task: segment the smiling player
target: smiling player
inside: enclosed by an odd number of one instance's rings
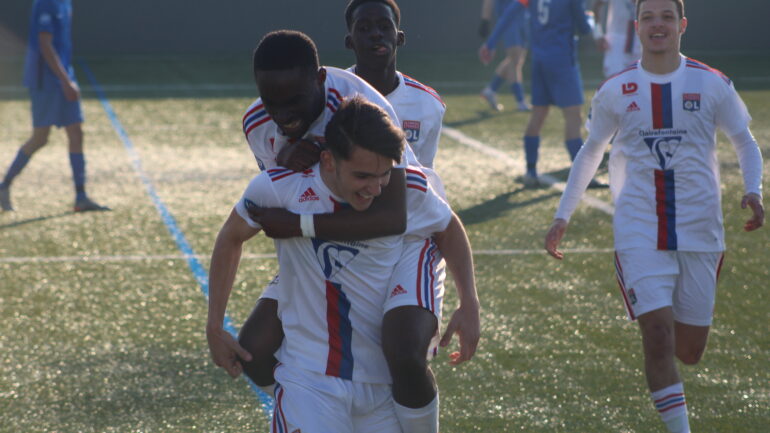
[[[736,151],[743,176],[745,192],[740,207],[751,209],[752,215],[743,227],[747,231],[757,230],[764,222],[761,188],[762,182],[762,156],[749,128],[750,115],[729,79],[720,72],[680,53],[680,39],[687,26],[682,0],[638,0],[636,30],[642,45],[641,60],[602,84],[592,102],[589,135],[569,174],[568,183],[545,241],[547,252],[558,259],[564,257],[557,247],[565,233],[569,218],[601,161],[603,152],[613,133],[617,132],[610,154],[610,186],[615,204],[614,231],[617,276],[629,318],[638,319],[642,338],[647,384],[657,411],[670,432],[690,432],[684,389],[674,358],[688,365],[698,364],[704,353],[713,316],[717,282],[725,248],[716,136],[717,127],[728,136]]]

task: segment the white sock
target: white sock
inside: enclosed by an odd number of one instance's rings
[[[684,390],[681,382],[651,393],[654,404],[662,420],[668,428],[669,432],[676,433],[690,433]]]
[[[395,411],[400,424],[404,433],[437,433],[439,422],[439,397],[437,393],[435,398],[425,406],[421,408],[409,408],[401,405],[394,401]]]

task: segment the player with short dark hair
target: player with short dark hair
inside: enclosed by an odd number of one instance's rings
[[[340,242],[304,237],[276,240],[281,276],[275,289],[285,335],[277,356],[281,363],[276,366],[276,405],[270,432],[296,431],[373,432],[402,432],[401,421],[394,412],[388,371],[381,344],[382,312],[396,305],[388,296],[403,250],[400,244],[420,239],[428,245],[440,242],[452,246],[447,252],[449,262],[460,264],[466,280],[474,280],[470,246],[458,218],[431,187],[420,167],[410,165],[407,186],[408,229],[404,235],[349,242]],[[270,169],[254,178],[219,233],[212,256],[207,336],[213,360],[234,377],[241,373],[242,361],[253,356],[221,327],[243,244],[261,228],[250,216],[249,207],[257,206],[284,207],[303,214],[337,211],[347,205],[360,213],[370,206],[386,184],[404,146],[403,133],[382,109],[360,97],[351,97],[342,102],[326,127],[326,148],[321,153],[321,162],[302,172],[296,172],[280,167]],[[432,274],[438,261],[430,260],[424,270]]]
[[[725,249],[716,130],[721,129],[731,141],[737,154],[744,183],[741,208],[750,208],[752,215],[745,223],[744,230],[753,231],[764,225],[764,209],[762,203],[762,155],[749,127],[751,117],[731,81],[719,71],[680,53],[681,36],[688,25],[681,0],[639,0],[636,30],[642,45],[642,59],[603,83],[593,98],[587,141],[571,168],[567,185],[545,241],[546,250],[559,260],[563,257],[558,246],[583,192],[600,163],[607,144],[616,132],[609,158],[610,184],[616,210],[613,221],[616,273],[629,319],[638,321],[641,332],[646,379],[656,410],[670,432],[690,432],[684,388],[674,357],[688,365],[696,365],[704,354],[713,317],[717,284]]]
[[[348,33],[345,37],[345,46],[355,52],[356,64],[347,69],[363,79],[386,97],[396,111],[409,144],[421,165],[432,169],[440,138],[442,121],[446,108],[438,93],[432,88],[397,70],[397,49],[405,44],[406,36],[399,27],[400,11],[394,0],[353,0],[347,6],[345,14]]]
[[[29,43],[26,55],[24,73],[24,84],[30,91],[33,126],[32,136],[21,146],[0,185],[0,209],[7,211],[13,210],[10,198],[10,188],[13,181],[22,171],[33,155],[47,143],[52,126],[64,127],[68,138],[69,156],[75,190],[74,212],[110,210],[94,202],[89,198],[85,191],[86,175],[86,163],[83,148],[83,116],[80,101],[80,90],[76,80],[72,63],[71,25],[72,7],[71,0],[35,0],[32,4],[32,10],[30,20]]]
[[[421,239],[405,243],[404,250],[390,286],[389,306],[383,320],[383,347],[393,381],[393,393],[398,417],[405,433],[437,431],[439,398],[437,385],[427,361],[436,354],[442,309],[444,270],[444,260],[436,256],[436,274],[431,276],[431,284],[416,284],[423,260],[434,246]],[[397,49],[404,45],[406,36],[399,28],[400,12],[394,0],[353,0],[348,4],[345,14],[348,33],[345,38],[346,47],[355,52],[356,64],[348,69],[365,80],[387,98],[399,117],[408,142],[424,167],[432,167],[439,141],[445,106],[436,91],[397,70]],[[454,268],[457,264],[448,259],[446,264],[455,278],[460,306],[454,311],[440,344],[444,347],[455,332],[460,336],[460,352],[450,355],[453,363],[463,362],[472,356],[479,338],[478,302],[472,281],[456,281],[469,273]],[[436,189],[442,191],[441,181],[432,171],[423,169]],[[444,253],[453,247],[438,243],[439,253]]]

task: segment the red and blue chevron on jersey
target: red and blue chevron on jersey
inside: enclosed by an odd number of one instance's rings
[[[406,171],[406,187],[419,190],[426,193],[428,185],[428,181],[426,175],[420,171],[415,169],[407,168]]]
[[[297,173],[292,170],[281,167],[276,168],[267,170],[268,175],[273,182],[287,177]]]
[[[400,124],[399,118],[388,101],[367,83],[360,78],[349,72],[333,67],[325,67],[326,71],[325,92],[326,97],[324,108],[302,137],[311,141],[316,141],[325,135],[325,127],[345,97],[360,95],[384,109],[396,124]],[[277,167],[277,154],[291,141],[282,132],[268,114],[261,99],[257,98],[249,107],[243,117],[243,129],[250,147],[262,170]],[[417,160],[410,146],[404,153],[404,163],[398,166],[400,168]]]
[[[260,104],[253,104],[244,115],[242,122],[244,134],[248,137],[249,133],[255,128],[271,120],[272,120],[265,109],[263,104],[259,103]]]

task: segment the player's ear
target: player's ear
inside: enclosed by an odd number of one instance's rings
[[[320,166],[323,171],[331,172],[335,172],[335,161],[333,156],[329,150],[322,150],[320,154]]]
[[[403,31],[399,30],[397,34],[397,46],[401,47],[405,45],[405,34]]]
[[[325,84],[326,76],[327,72],[325,68],[321,67],[320,67],[317,74],[317,83],[322,87],[320,88],[324,88]]]
[[[344,39],[344,44],[346,49],[350,49],[351,50],[353,49],[352,38],[350,34],[347,34]]]
[[[680,35],[685,33],[685,32],[687,25],[688,22],[686,17],[682,17],[680,21]]]

